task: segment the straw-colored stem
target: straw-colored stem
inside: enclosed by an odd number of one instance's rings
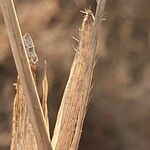
[[[14,58],[19,77],[20,77],[20,81],[23,89],[26,101],[27,107],[29,114],[29,118],[31,122],[34,132],[35,136],[36,134],[36,139],[38,147],[39,150],[52,150],[51,145],[49,140],[48,135],[44,121],[44,117],[41,106],[39,98],[31,70],[23,42],[21,31],[17,17],[14,5],[13,0],[1,0],[0,3],[6,26],[7,29],[10,42],[12,51]]]
[[[86,12],[85,10],[85,17],[83,21],[82,27],[80,32],[79,47],[76,53],[69,77],[63,97],[62,101],[57,118],[57,120],[52,141],[52,145],[54,150],[77,150],[78,148],[79,143],[81,135],[83,124],[87,109],[87,106],[89,102],[89,96],[91,88],[91,86],[93,71],[95,63],[96,49],[101,26],[103,17],[106,0],[99,0],[98,2],[96,14],[95,19],[91,11],[87,10]]]

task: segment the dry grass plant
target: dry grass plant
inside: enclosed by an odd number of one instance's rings
[[[50,149],[59,150],[77,150],[81,136],[83,124],[87,110],[91,88],[92,79],[96,56],[96,49],[99,35],[101,32],[101,28],[104,11],[106,0],[97,0],[97,7],[96,13],[95,17],[90,10],[85,10],[85,16],[80,30],[79,31],[79,43],[72,66],[70,74],[64,93],[59,111],[53,136],[52,141],[52,146],[51,146],[49,130],[49,123],[47,103],[48,91],[48,82],[45,69],[43,81],[42,85],[43,95],[42,102],[40,103],[39,97],[37,92],[35,80],[34,76],[32,72],[35,68],[29,62],[26,52],[25,46],[23,42],[21,31],[18,21],[14,5],[12,0],[1,0],[0,3],[8,33],[9,38],[15,62],[19,77],[18,78],[16,86],[16,95],[14,101],[13,123],[12,134],[12,138],[11,149],[14,150],[52,150]],[[46,63],[45,66],[46,69]]]

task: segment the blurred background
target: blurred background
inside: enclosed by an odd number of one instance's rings
[[[107,0],[104,18],[106,19],[103,23],[103,27],[98,46],[98,60],[95,70],[93,83],[94,87],[91,96],[91,101],[86,118],[79,148],[79,150],[150,150],[150,14],[150,0]],[[68,78],[70,69],[75,52],[71,46],[76,44],[71,37],[78,37],[78,30],[82,24],[83,14],[79,12],[90,6],[94,13],[97,1],[93,0],[15,0],[16,7],[21,27],[23,33],[30,33],[34,41],[39,58],[38,69],[38,89],[41,96],[41,84],[44,60],[47,59],[47,68],[49,84],[49,112],[51,131],[53,130],[58,110],[66,83]],[[13,84],[16,82],[17,74],[9,43],[5,25],[0,11],[0,150],[8,150],[11,138],[11,126],[13,102],[15,91]]]

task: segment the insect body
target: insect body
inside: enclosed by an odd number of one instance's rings
[[[35,47],[32,39],[29,33],[26,33],[23,37],[23,39],[24,43],[28,58],[30,62],[31,63],[36,64],[38,60],[38,57],[35,51]]]

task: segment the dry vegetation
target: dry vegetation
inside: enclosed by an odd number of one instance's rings
[[[47,101],[48,87],[46,74],[44,75],[43,84],[43,95],[42,102],[40,102],[39,95],[37,91],[36,82],[34,71],[37,61],[33,61],[38,58],[33,50],[34,47],[29,35],[27,33],[23,39],[22,35],[13,0],[1,0],[0,4],[7,30],[12,52],[17,70],[19,76],[16,85],[16,95],[14,101],[13,126],[12,124],[12,136],[11,149],[14,150],[50,150],[54,149],[59,150],[77,150],[79,145],[84,119],[87,111],[87,107],[89,103],[89,95],[91,90],[91,86],[93,71],[95,65],[96,55],[96,50],[101,27],[103,18],[104,10],[106,2],[105,0],[101,0],[97,1],[97,8],[95,18],[93,14],[90,10],[85,10],[85,16],[82,25],[81,29],[79,29],[79,41],[71,71],[68,81],[60,107],[52,140],[52,144],[50,138],[48,118]]]
[[[149,142],[149,111],[150,107],[149,102],[149,92],[150,84],[149,80],[150,68],[150,57],[149,48],[150,44],[149,40],[150,35],[149,24],[149,1],[145,0],[142,1],[138,0],[128,1],[108,0],[105,15],[106,21],[103,22],[103,32],[98,48],[98,53],[100,57],[95,68],[96,72],[94,76],[94,89],[92,93],[92,99],[82,134],[82,138],[80,144],[79,149],[96,150],[100,148],[104,150],[149,150],[150,145]],[[69,71],[72,61],[74,52],[71,47],[72,42],[71,37],[76,36],[82,21],[82,15],[79,10],[84,10],[84,1],[79,1],[47,0],[43,1],[37,0],[15,0],[17,12],[23,33],[28,31],[32,36],[35,43],[37,52],[39,56],[39,62],[37,65],[37,86],[40,99],[47,100],[47,82],[43,72],[44,65],[43,60],[47,59],[47,75],[49,83],[48,107],[49,111],[51,138],[52,136],[56,117],[65,86],[68,78]],[[17,76],[16,70],[8,42],[6,28],[2,19],[2,13],[0,13],[0,61],[0,95],[1,99],[0,104],[0,149],[5,150],[9,149],[10,141],[10,131],[12,119],[12,111],[13,99],[15,91],[12,86]],[[95,9],[96,3],[91,0],[87,0],[88,4],[92,6],[92,13]],[[42,106],[45,118],[47,112],[44,103]],[[19,80],[16,88],[21,92]],[[42,87],[45,92],[43,96]],[[15,107],[18,110],[22,108]],[[32,128],[30,133],[32,137]],[[34,139],[29,141],[33,143]]]

